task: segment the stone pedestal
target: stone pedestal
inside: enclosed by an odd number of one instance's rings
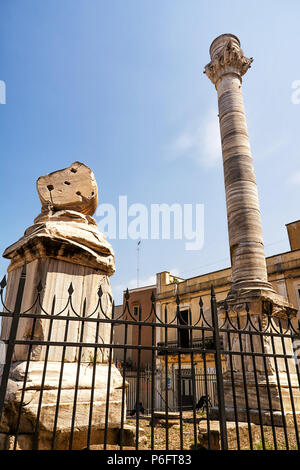
[[[231,356],[226,356],[226,368],[223,375],[225,402],[228,420],[234,420],[234,399],[240,422],[249,420],[257,424],[263,423],[269,426],[272,422],[279,427],[283,425],[283,415],[292,414],[293,406],[296,412],[300,411],[300,389],[291,337],[278,336],[280,332],[284,333],[288,328],[289,322],[287,312],[291,320],[296,314],[296,309],[292,308],[290,304],[277,294],[270,294],[266,295],[260,291],[253,291],[239,300],[219,302],[219,323],[230,330],[230,333],[223,333],[223,344],[225,350],[239,353]],[[274,333],[273,337],[267,333]],[[235,328],[241,332],[235,332]],[[240,353],[250,353],[249,355]]]
[[[109,345],[111,340],[111,324],[105,323],[87,322],[75,321],[60,319],[62,315],[68,317],[110,318],[112,311],[112,298],[109,277],[114,271],[114,254],[110,245],[99,231],[95,221],[91,216],[97,204],[97,186],[92,172],[85,165],[75,162],[71,167],[39,178],[37,187],[43,205],[42,212],[25,232],[23,237],[5,250],[4,256],[11,260],[8,272],[5,305],[8,311],[13,311],[16,300],[17,289],[22,269],[26,262],[26,278],[20,312],[26,313],[19,321],[16,340],[33,340],[38,344],[15,346],[11,364],[0,431],[3,435],[0,442],[6,442],[8,437],[15,434],[21,402],[22,410],[19,432],[20,437],[19,448],[31,448],[38,418],[38,448],[46,449],[51,447],[56,412],[58,408],[55,449],[67,449],[73,420],[73,449],[86,448],[90,406],[93,400],[93,415],[91,425],[91,444],[101,444],[104,435],[106,402],[109,398],[108,427],[109,444],[113,444],[113,436],[117,436],[121,424],[122,378],[115,366],[111,364],[109,380],[109,348],[100,348],[101,344]],[[9,339],[12,320],[6,316],[2,320],[0,339]],[[80,350],[75,345],[80,342],[98,344],[97,354],[94,347],[84,347]],[[52,341],[61,345],[42,345],[42,341]],[[99,289],[101,289],[101,303],[104,314],[99,306]],[[76,344],[64,349],[65,341]],[[32,314],[42,315],[42,318],[32,319]],[[77,412],[73,415],[75,397]],[[111,384],[107,395],[108,380]]]
[[[83,304],[86,300],[86,316],[93,312],[99,303],[98,291],[101,286],[103,294],[101,298],[101,303],[104,311],[110,318],[112,310],[112,297],[109,278],[105,273],[92,268],[50,258],[38,258],[26,265],[26,277],[21,312],[42,314],[46,312],[51,316],[53,305],[53,300],[55,296],[55,303],[53,312],[54,316],[51,334],[51,341],[64,341],[66,321],[55,320],[55,316],[61,311],[63,316],[70,315],[75,318],[75,311],[81,318],[83,310]],[[98,336],[96,341],[96,323],[90,323],[86,322],[83,335],[83,341],[93,343],[97,342],[109,344],[110,340],[110,325],[102,323],[99,327]],[[17,267],[9,272],[5,305],[10,310],[14,308],[18,283],[20,278],[22,267]],[[48,338],[50,322],[46,314],[44,319],[36,319],[33,335],[34,340],[44,340]],[[26,318],[22,317],[19,321],[18,331],[16,339],[29,339],[32,333],[33,317]],[[81,322],[71,321],[68,327],[68,337],[69,341],[79,342]],[[15,345],[13,361],[23,361],[27,360],[28,346],[24,345]],[[31,355],[31,360],[42,361],[45,357],[45,347],[33,345]],[[9,339],[11,319],[3,317],[2,324],[1,339]],[[61,357],[61,348],[50,347],[48,361],[59,361]],[[69,362],[77,361],[78,348],[67,348],[65,360]],[[85,348],[82,352],[82,360],[86,361],[93,352],[93,349]],[[37,287],[40,281],[43,287],[37,302]],[[107,361],[107,351],[103,351],[101,362]],[[74,290],[70,298],[69,289],[71,283]],[[100,306],[92,317],[96,318],[100,310]]]
[[[31,361],[28,372],[25,393],[23,399],[21,419],[19,426],[18,443],[17,447],[22,450],[32,449],[39,405],[41,380],[44,368],[44,361]],[[39,419],[38,441],[37,446],[38,450],[51,449],[59,388],[59,378],[61,367],[61,362],[53,361],[47,364],[42,403]],[[60,392],[60,400],[58,417],[55,434],[55,449],[64,450],[69,449],[70,432],[72,425],[72,420],[77,370],[77,362],[64,363],[63,376]],[[26,364],[25,360],[12,363],[7,395],[0,432],[4,446],[7,446],[7,441],[11,435],[12,447],[14,443],[14,434],[17,426],[20,404],[24,383]],[[89,426],[91,391],[93,368],[92,364],[84,363],[80,366],[78,389],[77,387],[76,412],[72,448],[80,450],[87,446],[87,438]],[[108,365],[99,363],[96,367],[96,371],[93,398],[93,409],[90,445],[103,444],[104,435],[107,391]],[[112,367],[110,377],[108,428],[108,443],[113,444],[118,442],[121,419],[122,379],[116,368]]]

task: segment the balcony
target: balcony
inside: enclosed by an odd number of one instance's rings
[[[180,339],[172,341],[164,342],[158,342],[157,344],[158,350],[157,354],[160,356],[167,354],[172,355],[178,354],[180,352],[188,354],[189,353],[194,352],[199,354],[203,353],[214,352],[215,350],[215,345],[213,337],[207,337],[203,339],[195,338],[191,341],[191,340],[180,341]],[[223,345],[221,340],[221,347],[223,350]]]

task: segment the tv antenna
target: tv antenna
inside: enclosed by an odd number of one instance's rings
[[[140,250],[141,240],[139,240],[137,244],[137,287],[139,287],[139,279],[140,263]]]

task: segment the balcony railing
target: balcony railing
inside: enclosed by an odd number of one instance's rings
[[[215,345],[213,337],[207,337],[203,339],[193,338],[193,341],[189,340],[187,344],[181,343],[180,339],[166,342],[158,342],[157,345],[162,350],[158,350],[158,355],[173,354],[178,354],[181,350],[183,353],[185,349],[205,350],[207,354],[208,350],[215,351]],[[195,351],[200,353],[202,351]],[[221,344],[221,345],[223,349],[223,345]]]

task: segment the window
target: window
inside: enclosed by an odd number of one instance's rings
[[[133,314],[136,316],[138,316],[139,312],[139,305],[138,307],[137,305],[133,307]]]
[[[181,328],[178,328],[178,346],[182,348],[189,348],[190,346],[190,330]],[[178,325],[188,325],[190,324],[189,319],[189,310],[183,310],[179,312],[178,319]]]

